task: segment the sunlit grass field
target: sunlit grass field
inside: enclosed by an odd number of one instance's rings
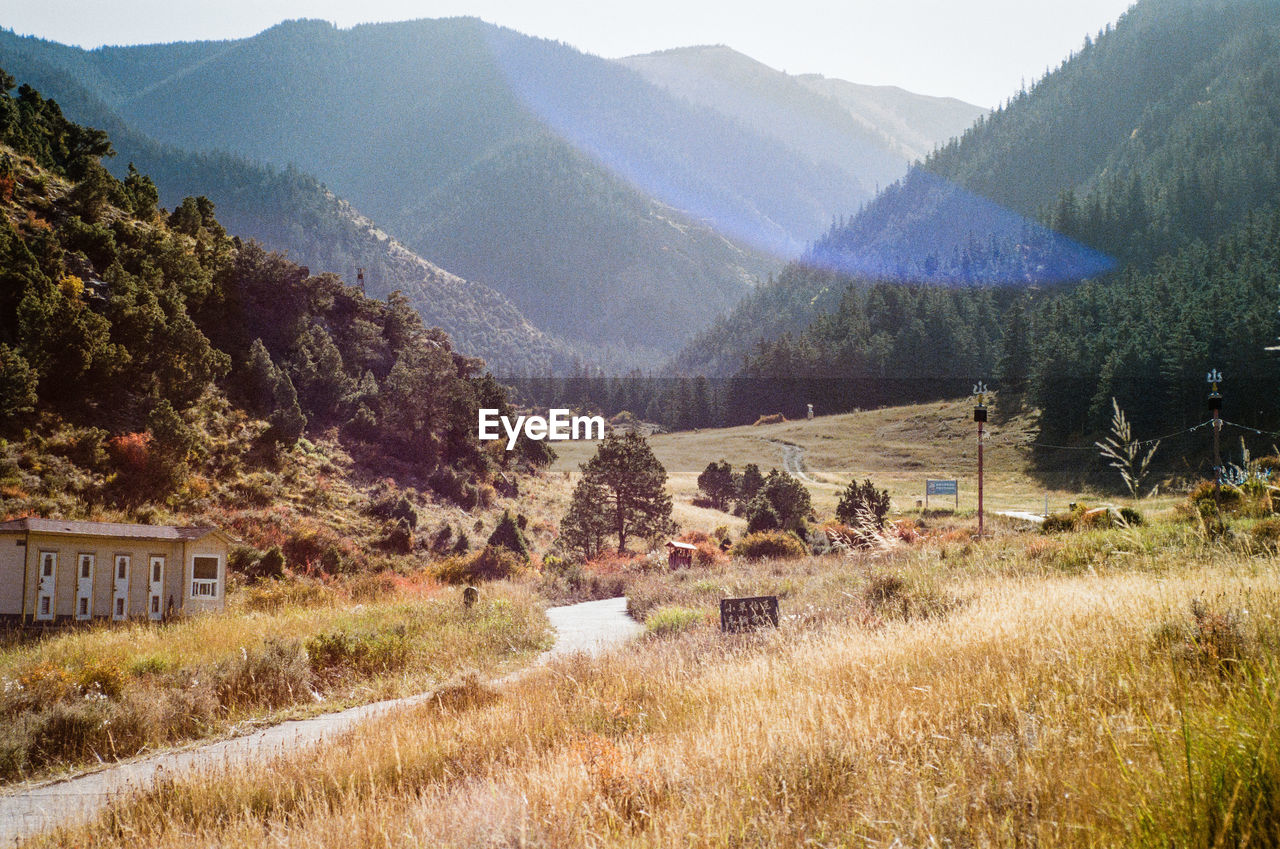
[[[953,532],[861,555],[740,563],[652,577],[643,590],[642,616],[676,605],[696,613],[608,658],[572,658],[497,690],[471,683],[305,755],[168,784],[115,806],[93,826],[46,836],[35,845],[398,847],[565,846],[1273,846],[1280,837],[1277,649],[1280,644],[1280,587],[1276,558],[1236,541],[1210,542],[1190,522],[1045,536],[1003,528],[984,542]],[[781,595],[782,627],[759,634],[722,635],[710,615],[721,592],[748,591]]]
[[[264,584],[234,593],[227,613],[186,618],[169,623],[104,624],[52,633],[35,640],[15,640],[0,652],[0,714],[6,721],[0,731],[0,779],[12,781],[124,758],[141,752],[385,698],[426,691],[462,674],[493,675],[526,661],[551,644],[547,620],[535,598],[524,588],[492,584],[472,610],[464,609],[457,590],[404,578],[366,584],[355,598],[348,587],[301,581]]]
[[[977,443],[972,400],[964,399],[856,412],[781,423],[654,435],[648,439],[655,453],[667,469],[675,502],[675,518],[683,525],[707,530],[724,523],[735,529],[744,523],[724,514],[691,505],[698,492],[696,480],[708,463],[726,459],[739,471],[746,463],[756,463],[766,474],[770,468],[786,469],[784,453],[787,444],[801,448],[816,511],[831,516],[849,480],[870,478],[879,487],[889,491],[895,513],[912,512],[924,497],[927,477],[959,480],[959,513],[977,512]],[[1065,510],[1068,504],[1083,499],[1119,501],[1114,495],[1047,487],[1035,473],[1029,449],[1022,447],[1035,440],[1034,419],[1025,413],[1005,420],[993,415],[987,426],[984,453],[984,505],[988,511],[1011,510],[1042,513],[1047,499],[1051,512]],[[556,443],[557,458],[551,473],[573,473],[595,453],[594,442]],[[954,496],[932,496],[928,502],[931,509],[954,509]],[[1092,460],[1093,450],[1064,454],[1064,463]],[[1172,503],[1169,497],[1146,501],[1144,509],[1161,509]]]

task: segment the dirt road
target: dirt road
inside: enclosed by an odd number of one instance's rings
[[[805,462],[805,450],[802,446],[780,440],[766,440],[773,444],[779,446],[782,452],[784,471],[804,482],[816,485],[820,483],[808,474]]]
[[[248,735],[124,763],[66,780],[52,782],[0,795],[0,846],[11,846],[45,828],[90,819],[112,797],[147,788],[160,778],[202,769],[260,760],[307,746],[339,734],[372,717],[431,699],[432,692],[379,702],[304,720],[286,722]],[[548,609],[547,614],[557,633],[554,646],[535,661],[535,668],[555,656],[577,652],[598,654],[634,638],[644,629],[626,613],[626,598],[616,598]],[[511,674],[504,681],[528,673],[528,669]]]

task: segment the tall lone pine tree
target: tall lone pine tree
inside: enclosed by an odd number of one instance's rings
[[[626,551],[628,536],[651,537],[670,532],[674,526],[671,520],[672,503],[670,495],[665,492],[667,474],[644,438],[634,433],[612,433],[602,441],[595,456],[582,466],[583,476],[561,528],[565,544],[590,556],[598,552],[602,529],[608,528],[607,534],[617,535],[619,552]],[[578,497],[589,492],[590,497]]]

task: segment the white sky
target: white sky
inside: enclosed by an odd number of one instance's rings
[[[773,67],[794,74],[815,72],[860,83],[897,85],[921,93],[953,96],[992,108],[1080,47],[1085,37],[1117,19],[1134,0],[738,0],[634,0],[625,4],[598,0],[222,0],[216,4],[191,0],[18,0],[0,6],[0,27],[82,47],[247,37],[288,18],[319,18],[346,28],[356,23],[470,15],[529,34],[559,40],[585,51],[609,58],[695,44],[725,44]]]

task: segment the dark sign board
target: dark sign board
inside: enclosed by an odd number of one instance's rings
[[[768,626],[779,627],[778,600],[776,596],[760,597],[724,599],[720,600],[721,630],[727,632],[740,632]]]

